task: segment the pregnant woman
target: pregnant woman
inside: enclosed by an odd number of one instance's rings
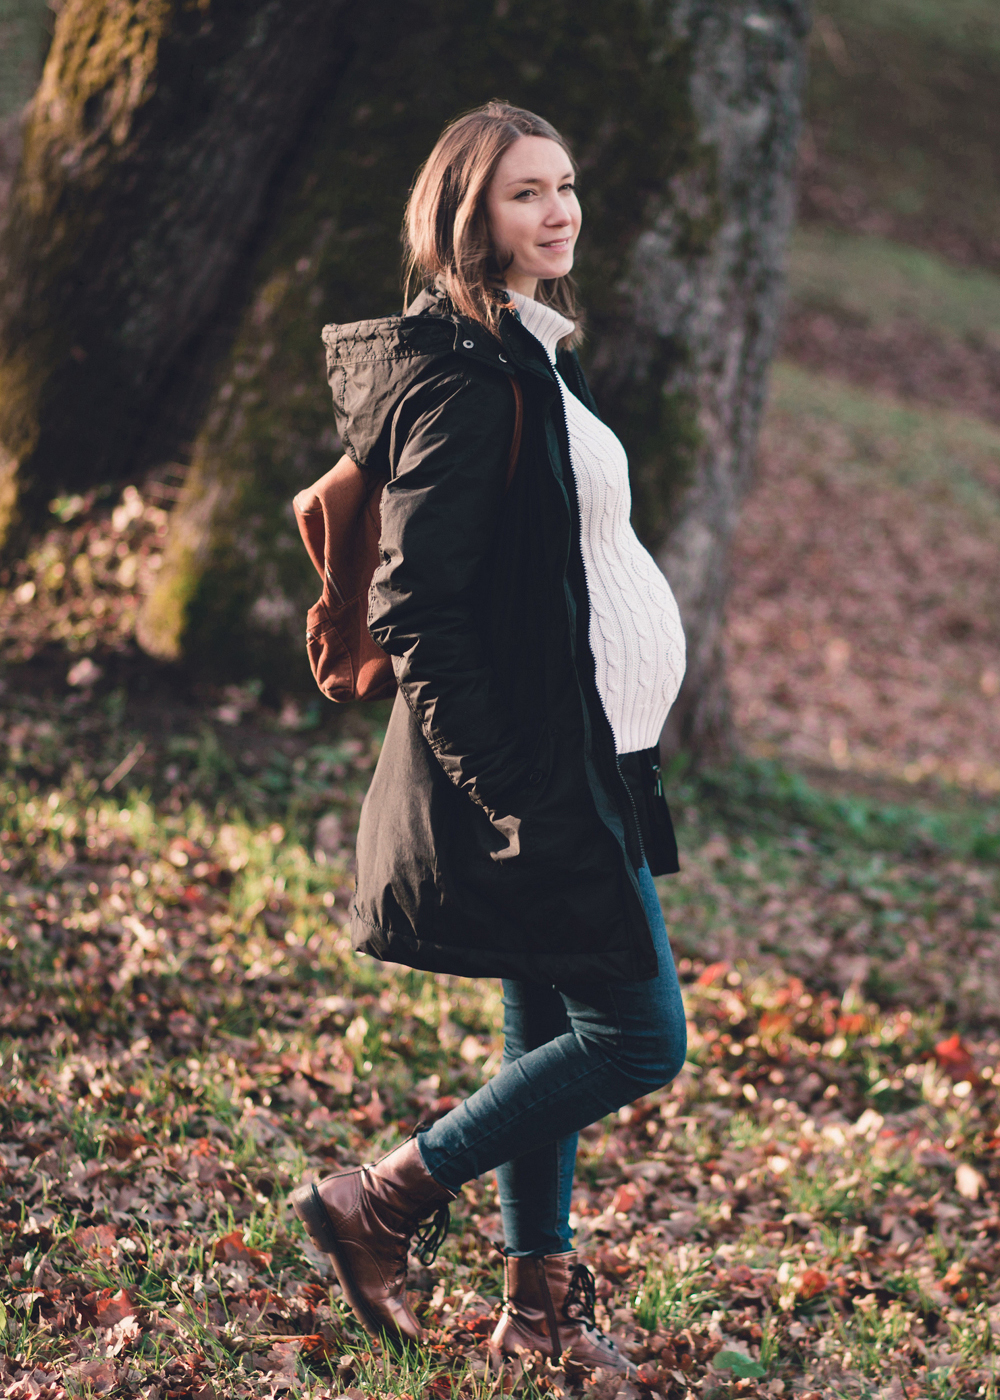
[[[599,417],[574,351],[582,330],[570,275],[581,221],[572,156],[563,138],[541,117],[495,101],[447,128],[416,181],[406,219],[410,271],[424,286],[403,316],[325,328],[329,373],[343,449],[383,487],[381,555],[370,592],[369,630],[392,661],[399,690],[360,823],[352,929],[355,948],[386,961],[460,976],[503,978],[505,1048],[500,1073],[469,1098],[376,1163],[298,1187],[291,1200],[315,1245],[331,1255],[346,1298],[367,1330],[391,1343],[419,1342],[422,1332],[405,1296],[410,1241],[429,1260],[447,1225],[447,1204],[471,1178],[496,1170],[506,1243],[504,1309],[490,1346],[495,1359],[527,1349],[624,1372],[631,1366],[594,1321],[594,1280],[573,1249],[569,1217],[578,1131],[675,1077],[685,1060],[686,1034],[681,998],[653,875],[677,870],[674,836],[659,784],[658,738],[682,680],[686,646],[672,590],[631,529],[628,465],[621,443]]]

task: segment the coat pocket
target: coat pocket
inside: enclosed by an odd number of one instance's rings
[[[657,875],[678,873],[679,867],[676,839],[668,805],[659,778],[659,757],[658,748],[647,749],[619,756],[620,772],[633,800],[645,857],[651,873]]]

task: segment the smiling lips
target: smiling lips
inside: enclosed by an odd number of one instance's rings
[[[568,236],[563,238],[539,245],[543,248],[549,249],[555,251],[564,251],[570,246],[570,239]]]

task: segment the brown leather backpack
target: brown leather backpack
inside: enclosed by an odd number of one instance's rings
[[[345,455],[323,476],[293,499],[293,508],[305,547],[323,582],[322,596],[307,612],[307,647],[311,668],[320,690],[332,701],[375,700],[391,696],[397,688],[391,658],[373,641],[367,626],[370,583],[380,562],[381,498],[385,480],[373,479]],[[518,381],[511,379],[515,402],[515,421],[505,484],[509,488],[516,469],[523,423],[523,397]]]

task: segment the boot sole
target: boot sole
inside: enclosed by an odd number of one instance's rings
[[[302,1223],[313,1245],[322,1252],[330,1256],[344,1295],[352,1310],[368,1334],[403,1350],[416,1346],[416,1342],[397,1329],[388,1327],[369,1310],[363,1295],[355,1291],[351,1269],[341,1250],[328,1213],[314,1184],[310,1183],[294,1189],[289,1199],[292,1208]]]
[[[559,1358],[559,1362],[567,1366],[574,1372],[592,1370],[597,1366],[628,1380],[635,1380],[638,1376],[638,1368],[626,1358],[621,1357],[620,1363],[593,1360],[581,1361],[574,1360],[571,1351]],[[491,1337],[487,1345],[489,1368],[498,1373],[502,1371],[506,1363],[518,1361],[520,1354],[519,1350],[506,1348]],[[545,1354],[545,1346],[536,1348]],[[525,1346],[521,1351],[529,1351]],[[540,1338],[544,1342],[548,1338]]]

